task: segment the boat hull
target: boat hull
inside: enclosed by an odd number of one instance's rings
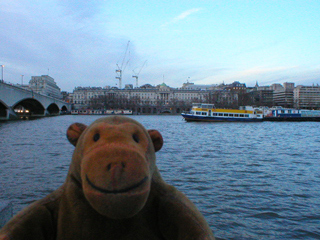
[[[189,122],[193,121],[208,122],[262,122],[263,120],[264,119],[252,118],[238,118],[234,117],[230,118],[226,117],[210,116],[200,116],[189,114],[181,114],[186,121]]]
[[[266,117],[262,120],[267,121],[293,121],[297,122],[306,121],[320,121],[320,117]]]

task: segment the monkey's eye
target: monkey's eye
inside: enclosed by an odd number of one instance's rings
[[[96,142],[100,139],[100,135],[101,134],[97,133],[93,136],[93,140]]]
[[[138,143],[139,143],[139,136],[137,134],[133,134],[132,136],[134,141]]]

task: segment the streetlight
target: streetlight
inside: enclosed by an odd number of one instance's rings
[[[1,78],[2,82],[4,82],[4,77],[3,79],[4,71],[4,65],[1,65],[2,69],[2,80]]]

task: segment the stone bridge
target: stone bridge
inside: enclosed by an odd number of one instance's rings
[[[48,96],[43,95],[36,93],[31,90],[28,90],[18,87],[2,82],[0,82],[0,120],[8,120],[26,118],[41,117],[59,115],[64,112],[71,111],[71,104],[55,98]]]

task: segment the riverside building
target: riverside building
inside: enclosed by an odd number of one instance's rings
[[[211,102],[214,100],[217,102],[222,102],[228,104],[232,104],[237,101],[237,95],[231,94],[231,92],[227,90],[221,90],[214,89],[212,85],[209,90],[207,89],[203,90],[203,85],[186,84],[181,87],[183,88],[172,88],[163,83],[157,86],[146,84],[138,88],[133,88],[132,85],[128,85],[123,89],[108,86],[104,88],[98,87],[76,87],[71,95],[74,106],[74,109],[85,109],[90,108],[99,109],[122,108],[128,108],[138,113],[148,113],[152,114],[161,113],[178,113],[190,110],[192,102]]]
[[[273,100],[275,104],[275,105],[284,107],[288,108],[292,108],[294,104],[293,103],[293,92],[295,87],[293,86],[296,84],[292,83],[285,82],[284,84],[283,82],[283,87],[279,87],[279,85],[273,92]]]
[[[305,86],[299,85],[293,90],[294,105],[296,108],[307,109],[320,109],[320,87],[319,85],[315,86]]]
[[[270,86],[258,86],[247,88],[245,84],[235,82],[230,84],[210,85],[198,85],[188,82],[183,84],[181,88],[172,88],[164,83],[154,86],[147,84],[134,88],[132,84],[127,84],[124,89],[119,89],[115,87],[76,87],[70,95],[70,101],[73,103],[74,109],[100,109],[104,110],[113,109],[130,109],[135,113],[153,114],[164,113],[171,113],[175,114],[190,110],[193,103],[214,103],[216,107],[225,108],[234,108],[240,106],[250,105],[261,106],[275,106],[308,108],[312,105],[305,103],[310,100],[316,108],[320,108],[320,87],[308,87],[302,86],[294,87],[294,83],[274,84]]]
[[[62,96],[60,88],[58,87],[53,78],[47,75],[43,75],[39,76],[32,76],[30,81],[29,82],[29,88],[36,93],[42,94],[43,95],[50,96],[54,98],[62,99]]]

